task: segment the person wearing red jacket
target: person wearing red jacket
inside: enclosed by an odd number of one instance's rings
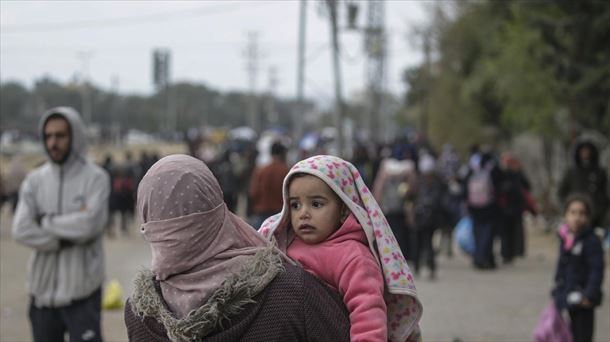
[[[271,216],[281,210],[283,202],[282,199],[282,185],[284,177],[288,174],[289,168],[286,162],[286,147],[279,142],[274,142],[271,147],[271,151],[272,161],[268,164],[255,170],[250,181],[250,198],[252,202],[252,208],[254,216],[253,226],[258,229],[260,225],[267,217]]]

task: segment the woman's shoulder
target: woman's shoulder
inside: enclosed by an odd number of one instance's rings
[[[278,274],[274,280],[270,284],[266,290],[267,296],[288,295],[294,298],[300,298],[304,300],[313,300],[327,302],[337,302],[337,300],[342,303],[342,298],[327,285],[316,277],[300,267],[287,263],[285,266],[285,271]]]
[[[171,341],[167,336],[167,332],[162,324],[154,319],[149,317],[143,317],[135,312],[129,298],[127,300],[124,307],[124,319],[128,335],[129,341]]]
[[[308,287],[312,285],[309,273],[302,268],[290,263],[285,263],[285,268],[283,272],[280,272],[270,284],[270,286],[265,290],[273,292],[278,292],[285,291],[290,292],[296,295],[302,293],[304,294]]]

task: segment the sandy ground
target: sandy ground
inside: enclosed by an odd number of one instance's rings
[[[556,243],[552,234],[545,233],[540,228],[528,227],[528,256],[508,266],[502,266],[495,272],[481,272],[472,269],[468,258],[459,253],[450,259],[443,256],[439,257],[439,273],[436,281],[429,281],[425,271],[417,281],[418,290],[424,306],[424,315],[421,323],[425,341],[453,341],[458,338],[464,341],[532,341],[532,332],[542,310],[548,302],[555,260]],[[0,218],[0,341],[31,341],[30,327],[27,318],[27,296],[24,285],[26,274],[26,266],[30,251],[10,240],[10,214],[5,206]],[[126,295],[131,293],[133,276],[137,270],[149,264],[150,254],[148,247],[133,228],[129,236],[105,240],[107,279],[118,279],[123,286]],[[605,296],[603,305],[596,310],[595,341],[610,341],[610,291],[607,260],[604,288]],[[122,311],[103,311],[103,333],[106,341],[127,341]]]

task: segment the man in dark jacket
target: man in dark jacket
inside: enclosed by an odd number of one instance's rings
[[[609,198],[606,172],[599,166],[598,150],[592,142],[588,141],[581,141],[575,146],[574,153],[574,165],[566,171],[559,186],[558,195],[560,203],[564,203],[568,195],[575,193],[583,193],[588,195],[592,199],[594,210],[591,217],[591,224],[595,227],[602,226],[608,207]]]

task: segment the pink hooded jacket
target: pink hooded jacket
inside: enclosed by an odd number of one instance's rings
[[[295,238],[287,249],[288,256],[300,263],[304,269],[318,277],[336,290],[341,294],[350,313],[351,328],[350,333],[351,341],[387,341],[387,310],[384,298],[384,282],[380,266],[370,251],[364,230],[352,214],[350,215],[341,227],[326,240],[318,244],[312,245],[305,244],[302,240]]]

